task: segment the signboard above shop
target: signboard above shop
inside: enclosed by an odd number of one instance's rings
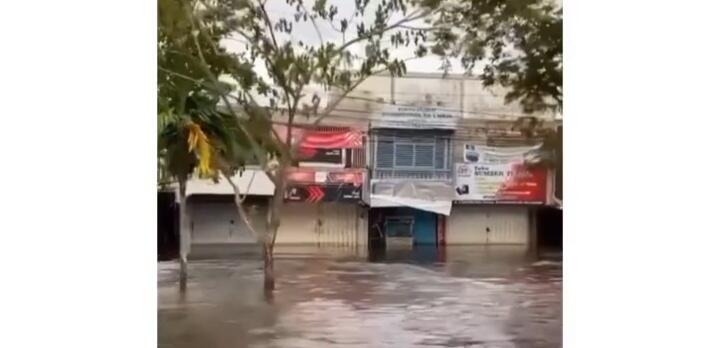
[[[286,176],[287,184],[285,197],[286,201],[295,202],[317,203],[322,202],[358,202],[361,198],[362,187],[364,180],[364,171],[361,169],[335,169],[325,170],[306,168],[293,168],[287,171]]]
[[[393,128],[416,129],[456,129],[459,121],[462,117],[462,113],[458,110],[447,109],[436,107],[414,106],[385,105],[380,114],[372,121],[371,128]]]
[[[321,186],[315,185],[310,185],[304,186],[290,184],[286,194],[286,201],[293,202],[320,203],[318,202],[358,202],[361,197],[361,187],[358,187],[350,185],[338,185],[334,184]]]
[[[463,161],[466,163],[485,163],[494,164],[499,163],[522,162],[527,156],[540,149],[541,145],[517,147],[498,147],[473,144],[464,144],[463,153]]]
[[[314,163],[334,164],[341,165],[345,163],[344,157],[346,150],[340,148],[328,149],[306,148],[300,148],[297,155],[299,161]]]
[[[456,164],[455,200],[460,203],[486,203],[509,204],[544,204],[546,199],[546,168],[536,168],[530,169],[521,164]]]
[[[537,149],[537,146],[527,147],[493,147],[478,145],[464,144],[463,163],[457,163],[455,169],[455,202],[460,203],[508,204],[542,204],[546,203],[547,169],[539,167],[529,168],[525,163],[524,158]]]
[[[297,126],[292,128],[291,136],[293,144],[300,142],[299,148],[303,149],[351,149],[363,147],[363,132],[359,130],[347,128],[325,129],[310,129]],[[283,125],[274,125],[273,128],[283,139],[287,131],[287,127]]]

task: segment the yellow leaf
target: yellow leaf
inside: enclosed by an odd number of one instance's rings
[[[192,152],[197,146],[198,141],[199,139],[199,135],[202,134],[204,135],[200,126],[192,122],[188,125],[188,147],[190,152]]]
[[[188,126],[188,145],[190,152],[195,151],[199,161],[198,168],[200,176],[205,177],[213,175],[214,171],[211,167],[212,152],[212,148],[206,135],[198,124],[194,123],[190,123]]]

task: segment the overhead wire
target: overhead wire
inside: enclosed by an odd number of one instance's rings
[[[473,111],[458,109],[447,108],[442,106],[429,106],[406,104],[401,104],[375,100],[368,98],[349,96],[343,97],[347,99],[361,100],[382,105],[390,105],[398,107],[419,108],[431,108],[438,109],[443,111],[456,113],[462,115],[472,115],[489,116],[513,118],[513,119],[520,118],[544,115],[539,113],[529,114],[519,114],[501,113],[490,111]],[[372,115],[382,111],[376,110],[365,110],[349,108],[343,108],[337,107],[333,110],[352,113],[358,113]],[[348,115],[344,115],[336,113],[331,113],[331,115],[349,118],[356,118],[369,120],[373,117],[355,117]],[[462,118],[465,120],[472,119],[470,118]]]
[[[499,116],[504,117],[523,117],[538,116],[538,113],[524,114],[502,113],[490,111],[476,111],[453,108],[449,108],[441,105],[419,105],[407,104],[408,101],[398,103],[397,101],[386,101],[381,97],[372,98],[353,95],[350,94],[343,97],[343,99],[358,100],[383,105],[389,105],[401,107],[428,108],[435,108],[445,111],[463,114]],[[418,92],[401,92],[393,91],[394,94],[413,95],[440,95],[464,97],[483,96],[487,96],[497,98],[502,96],[495,95],[491,93],[477,93],[471,94],[449,93],[440,93],[430,92],[426,93]],[[372,113],[373,111],[360,110],[356,109],[345,109],[351,112],[359,112]],[[355,89],[351,92],[364,92],[375,93],[371,90],[359,89]],[[444,101],[437,101],[436,99],[435,103]],[[280,87],[275,85],[271,85],[275,87]]]

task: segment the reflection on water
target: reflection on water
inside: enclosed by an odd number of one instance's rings
[[[171,262],[161,262],[158,267],[158,346],[163,347],[510,347],[561,347],[561,331],[562,268],[560,255],[545,256],[543,261],[529,259],[522,247],[462,247],[402,249],[364,256],[349,251],[306,249],[284,250],[278,246],[275,268],[276,288],[272,301],[266,301],[262,288],[262,270],[259,258],[249,257],[219,260],[196,260],[190,263],[188,290],[182,294],[177,287],[177,266]]]

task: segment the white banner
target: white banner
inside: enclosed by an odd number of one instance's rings
[[[541,144],[533,146],[517,147],[497,147],[472,144],[464,144],[463,159],[464,163],[484,163],[488,164],[503,163],[512,163],[523,162],[526,156],[537,150],[541,147]]]
[[[498,147],[470,144],[464,144],[463,163],[457,163],[455,169],[455,200],[465,202],[528,204],[541,204],[545,202],[545,197],[547,170],[543,168],[528,168],[524,163],[527,156],[539,149],[541,145],[514,147]]]
[[[491,201],[496,200],[498,192],[510,174],[509,167],[505,164],[492,164],[474,165],[456,164],[456,199],[461,200],[472,200]]]
[[[458,121],[462,116],[458,110],[451,110],[435,107],[386,105],[383,110],[378,120],[374,120],[371,126],[373,128],[392,128],[415,129],[453,129],[457,128]]]
[[[406,181],[386,181],[377,179],[371,181],[370,188],[370,207],[394,207],[405,206],[449,216],[452,205],[453,194],[451,182],[432,182],[414,181],[410,180]]]

